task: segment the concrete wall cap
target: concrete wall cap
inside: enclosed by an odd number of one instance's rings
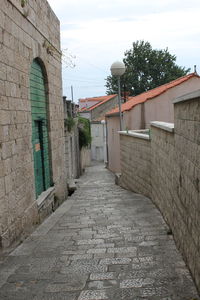
[[[128,132],[126,131],[119,131],[119,134],[129,136],[138,138],[148,140],[150,140],[150,138],[148,134],[140,133],[136,132],[133,130],[129,130]]]
[[[173,101],[173,103],[176,104],[182,102],[188,101],[198,98],[200,98],[200,89],[197,90],[192,92],[176,98]]]
[[[170,123],[157,121],[154,121],[150,123],[151,125],[151,126],[159,128],[169,132],[174,132],[174,123]]]

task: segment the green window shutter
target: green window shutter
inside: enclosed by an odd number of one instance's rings
[[[32,124],[32,143],[33,147],[34,167],[35,184],[36,194],[37,198],[40,194],[51,186],[51,174],[50,169],[49,148],[48,131],[47,108],[47,100],[45,88],[45,80],[42,69],[39,63],[35,59],[31,65],[30,80],[30,92],[31,102]]]

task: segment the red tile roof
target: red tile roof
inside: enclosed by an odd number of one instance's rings
[[[83,108],[79,108],[79,112],[81,112],[87,110],[87,107],[81,107]]]
[[[83,102],[81,103],[87,102],[91,102],[96,101],[101,102],[107,99],[109,97],[114,95],[110,95],[108,96],[102,96],[98,97],[86,98],[79,99],[79,102]]]
[[[200,78],[200,76],[195,73],[192,73],[185,76],[179,78],[170,82],[153,89],[133,97],[129,97],[129,101],[125,102],[127,103],[122,104],[121,108],[122,112],[131,110],[135,105],[145,102],[150,99],[154,98],[160,95],[165,92],[169,89],[174,87],[184,82],[193,77],[197,77]],[[118,107],[114,109],[113,109],[106,114],[106,116],[111,116],[109,115],[115,114],[119,112],[119,108]]]
[[[112,94],[114,95],[110,95],[99,97],[98,96],[97,99],[100,99],[100,98],[104,100],[100,101],[92,106],[88,108],[82,110],[80,110],[85,112],[87,111],[91,111],[95,108],[99,106],[108,101],[117,96],[117,94]],[[89,99],[93,99],[92,101],[96,101],[94,99],[96,99],[96,98],[91,98]]]
[[[89,108],[88,107],[88,111],[90,111],[99,106],[108,101],[117,96],[117,94],[112,95],[104,96],[104,100],[94,105]]]

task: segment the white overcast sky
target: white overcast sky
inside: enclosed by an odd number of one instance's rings
[[[177,55],[177,63],[181,66],[189,67],[193,70],[193,66],[197,64],[197,70],[200,74],[200,0],[48,0],[48,1],[61,23],[61,48],[67,56],[72,55],[76,57],[73,60],[76,66],[72,69],[63,62],[63,94],[71,99],[71,86],[73,86],[74,94],[74,99],[76,102],[80,98],[106,95],[105,79],[110,73],[110,66],[114,61],[123,59],[125,51],[131,48],[133,42],[137,40],[144,40],[150,42],[153,48],[162,49],[168,48],[170,53]]]

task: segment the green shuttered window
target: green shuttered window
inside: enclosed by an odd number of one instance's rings
[[[47,99],[45,85],[45,77],[43,73],[42,69],[38,61],[34,60],[31,66],[30,79],[30,90],[31,102],[32,124],[32,142],[33,146],[34,166],[36,197],[37,197],[44,191],[48,189],[51,185],[51,174],[50,170],[49,149],[48,131],[47,108]]]

